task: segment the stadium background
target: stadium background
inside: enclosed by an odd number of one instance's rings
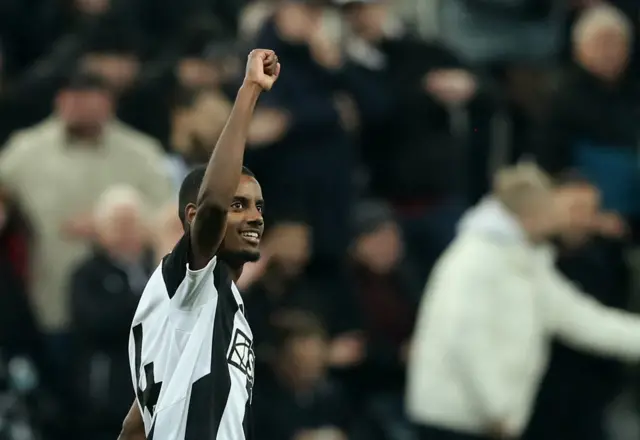
[[[626,19],[608,10],[592,11],[598,0],[397,0],[393,1],[235,0],[1,0],[0,9],[0,227],[0,439],[115,438],[133,397],[127,363],[127,333],[137,298],[150,270],[181,234],[174,199],[180,178],[189,167],[206,159],[224,123],[240,80],[246,52],[254,46],[275,49],[284,68],[276,88],[261,99],[251,130],[246,160],[264,186],[268,226],[262,262],[248,268],[241,281],[254,331],[259,364],[254,399],[258,440],[413,439],[414,432],[402,414],[404,369],[415,310],[431,266],[452,236],[460,213],[486,192],[493,169],[530,153],[551,173],[576,172],[601,188],[604,206],[618,212],[628,226],[624,240],[596,240],[560,257],[560,267],[599,301],[618,308],[633,307],[635,289],[633,259],[639,195],[638,172],[639,64],[631,49],[638,39],[640,4],[632,0],[612,1]],[[617,363],[579,355],[557,344],[538,402],[530,439],[536,426],[573,427],[581,439],[638,439],[635,372]]]

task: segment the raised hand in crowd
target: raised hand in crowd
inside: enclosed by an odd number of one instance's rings
[[[256,110],[249,130],[248,141],[252,148],[258,148],[270,145],[283,139],[287,132],[290,123],[288,115],[282,110],[270,108],[260,108]]]
[[[596,232],[602,236],[608,238],[621,238],[627,234],[628,227],[622,217],[616,213],[612,212],[602,212],[597,215],[595,221]]]

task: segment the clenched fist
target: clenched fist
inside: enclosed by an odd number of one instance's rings
[[[274,51],[263,49],[255,49],[249,54],[246,68],[245,83],[250,83],[258,85],[264,90],[270,90],[277,79],[280,72],[280,65],[277,57]]]

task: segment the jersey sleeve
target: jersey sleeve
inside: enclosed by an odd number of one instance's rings
[[[189,309],[198,306],[211,299],[216,295],[216,291],[213,287],[213,272],[216,267],[217,261],[217,256],[214,256],[203,268],[196,270],[190,269],[189,265],[191,250],[191,245],[189,231],[183,235],[170,254],[163,259],[162,266],[162,272],[167,292],[172,303],[182,309]]]

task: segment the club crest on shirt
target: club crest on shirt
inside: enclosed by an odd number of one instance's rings
[[[233,336],[232,345],[228,358],[228,363],[241,371],[247,377],[247,382],[246,386],[250,401],[251,399],[254,380],[255,356],[253,348],[253,340],[239,329],[236,329]]]

